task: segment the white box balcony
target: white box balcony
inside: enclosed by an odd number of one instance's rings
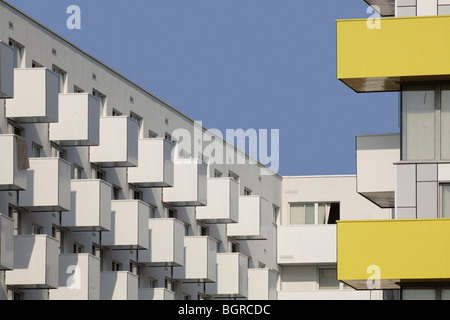
[[[49,140],[54,142],[61,146],[99,146],[100,110],[100,100],[87,93],[71,93],[69,94],[59,94],[59,117],[58,122],[50,124],[49,135]]]
[[[0,136],[0,150],[2,150],[0,158],[0,191],[4,191],[11,190],[11,191],[24,190],[27,186],[27,170],[29,167],[28,148],[28,144],[26,140],[19,136],[6,134]]]
[[[139,298],[139,300],[166,300],[168,301],[175,300],[175,293],[165,288],[140,288],[138,292]]]
[[[239,240],[260,240],[268,238],[269,226],[269,216],[270,212],[269,208],[269,204],[267,200],[260,196],[240,196],[239,201],[239,222],[230,224],[227,225],[227,235]]]
[[[17,122],[24,123],[50,123],[58,121],[58,107],[59,79],[57,75],[51,71],[45,68],[33,68],[31,69],[14,69],[14,98],[9,100],[6,105],[6,117]]]
[[[100,275],[100,300],[138,300],[138,276],[132,273],[125,271],[120,271],[116,272],[101,272]]]
[[[49,291],[49,300],[100,300],[100,259],[90,254],[59,254],[59,284],[57,289],[53,289]]]
[[[70,210],[70,189],[71,173],[72,167],[70,163],[60,158],[29,158],[30,167],[27,172],[27,186],[25,191],[20,191],[19,202],[20,206],[30,211],[41,212],[64,211]]]
[[[173,268],[173,278],[182,282],[215,282],[217,279],[216,264],[217,261],[216,256],[217,244],[216,240],[207,236],[195,237],[194,236],[190,237],[189,236],[184,238],[184,251],[185,253],[183,266]]]
[[[102,180],[71,180],[71,209],[62,215],[61,225],[74,231],[105,231],[111,229],[111,200],[112,186],[104,181]]]
[[[148,223],[150,212],[150,206],[142,201],[136,200],[113,200],[111,203],[111,230],[102,232],[102,245],[109,247],[112,249],[126,249],[131,250],[138,249],[148,249],[149,232]]]
[[[265,268],[250,268],[248,271],[248,300],[277,300],[277,291],[278,273],[273,270]]]
[[[335,264],[337,261],[336,248],[337,244],[336,240],[337,238],[336,225],[301,225],[289,226],[278,226],[277,237],[277,261],[279,265],[302,264],[324,264],[331,263]]]
[[[240,253],[217,253],[217,281],[214,283],[206,283],[206,293],[213,296],[220,297],[246,298],[248,294],[248,257]]]
[[[0,99],[8,99],[14,97],[14,50],[4,42],[0,41]]]
[[[14,265],[14,221],[8,217],[0,214],[0,270],[9,270],[13,269]]]
[[[184,241],[185,231],[184,224],[180,221],[176,219],[149,219],[148,223],[149,229],[148,235],[149,239],[149,246],[147,250],[141,250],[139,253],[139,262],[151,266],[181,266],[184,262]]]
[[[387,134],[383,135],[376,135],[356,136],[356,143],[357,167],[357,192],[370,200],[382,208],[393,208],[395,205],[395,174],[394,163],[400,161],[400,134]]]
[[[24,236],[14,236],[14,269],[10,271],[6,271],[6,277],[5,284],[23,289],[53,289],[58,287],[59,243],[57,240],[46,235],[24,235]]]
[[[128,168],[128,182],[139,187],[145,188],[162,187],[172,187],[174,184],[174,164],[172,158],[172,153],[174,146],[174,144],[166,139],[139,139],[138,154],[138,166],[133,168]]]
[[[196,159],[177,159],[174,163],[174,186],[171,188],[165,188],[163,192],[164,202],[168,203],[175,207],[180,206],[203,206],[207,204],[207,165],[204,163]]]
[[[196,219],[200,220],[206,223],[235,223],[239,221],[239,184],[233,178],[209,178],[207,181],[207,206],[196,208]]]
[[[100,117],[100,132],[99,145],[90,147],[90,162],[94,163],[102,167],[134,167],[138,165],[138,144],[139,124],[134,120],[125,116],[117,116],[113,117]]]

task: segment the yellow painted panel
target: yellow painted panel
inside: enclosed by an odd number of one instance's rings
[[[369,277],[368,267],[373,266],[379,267],[380,272],[380,278],[385,280],[418,281],[437,279],[450,279],[450,219],[432,219],[428,220],[383,220],[361,221],[339,221],[337,229],[338,279],[343,281],[350,280],[366,281]]]
[[[381,18],[380,29],[369,29],[366,19],[348,20],[337,20],[337,77],[356,91],[387,91],[399,89],[398,82],[405,81],[415,81],[425,79],[429,80],[450,78],[450,59],[448,59],[450,52],[450,16],[429,16],[425,17]]]

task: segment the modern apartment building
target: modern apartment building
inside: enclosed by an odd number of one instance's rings
[[[433,82],[446,77],[422,63],[400,65],[387,56],[379,66],[367,66],[359,53],[374,41],[355,42],[355,33],[376,36],[363,29],[363,21],[338,21],[338,77],[356,91],[403,90],[403,115],[402,134],[357,137],[358,175],[283,177],[201,127],[193,120],[4,1],[0,1],[0,168],[0,299],[53,300],[183,300],[226,299],[268,300],[281,299],[383,299],[400,286],[390,277],[382,280],[379,288],[360,287],[369,277],[366,264],[381,266],[382,278],[392,268],[382,263],[393,263],[390,256],[383,257],[394,245],[402,249],[402,259],[396,264],[418,260],[422,268],[416,272],[422,277],[428,263],[446,263],[440,253],[445,245],[445,220],[410,220],[414,218],[437,218],[447,213],[447,200],[438,205],[448,190],[444,183],[450,169],[439,157],[445,157],[445,103],[446,86]],[[389,56],[392,46],[403,53],[407,48],[390,37],[391,32],[402,32],[396,24],[404,22],[424,32],[432,27],[445,34],[439,27],[447,18],[428,18],[384,19],[380,46],[369,54]],[[436,52],[435,69],[445,63],[440,39],[427,38],[428,46],[414,42],[410,43]],[[430,123],[439,116],[442,121],[431,129],[423,125],[415,101],[423,101],[428,113],[423,115]],[[221,161],[213,161],[202,151],[214,144],[224,149]],[[181,129],[194,137],[191,148],[181,148],[176,138]],[[415,80],[424,72],[429,72],[418,80],[434,81],[420,87],[398,85],[398,79]],[[433,260],[412,255],[413,243]],[[368,245],[378,247],[381,260],[373,259]],[[432,279],[446,279],[443,268],[436,271]],[[400,228],[391,238],[382,235],[393,228]],[[414,234],[428,228],[432,236]],[[410,282],[411,274],[394,278]],[[439,109],[434,109],[433,98],[443,106]],[[432,141],[443,142],[431,151]],[[390,67],[400,69],[399,74],[391,72]],[[194,148],[200,138],[203,148]],[[432,240],[434,251],[426,248]],[[415,137],[421,137],[420,144],[414,143]],[[385,8],[394,9],[389,0]],[[439,158],[428,159],[429,153]]]
[[[337,228],[338,274],[339,280],[357,289],[363,290],[374,287],[393,293],[392,297],[404,299],[448,299],[450,291],[449,280],[448,241],[450,173],[450,100],[448,46],[449,2],[441,0],[410,0],[384,1],[365,1],[379,7],[381,16],[386,16],[378,22],[378,28],[369,28],[366,20],[337,20],[337,68],[338,78],[357,93],[397,91],[400,96],[400,134],[390,134],[357,137],[357,180],[358,192],[381,207],[394,209],[394,219],[382,221],[340,221]]]

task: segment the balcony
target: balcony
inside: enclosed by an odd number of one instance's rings
[[[263,268],[252,268],[248,270],[248,300],[277,300],[277,291],[278,273],[274,270]]]
[[[59,283],[58,288],[49,291],[49,300],[100,300],[100,259],[89,254],[59,254]]]
[[[227,235],[239,240],[263,240],[268,238],[269,213],[269,205],[268,201],[260,196],[240,196],[239,201],[239,223],[227,224]]]
[[[393,208],[395,205],[395,168],[394,163],[400,161],[400,134],[388,134],[384,135],[377,135],[357,136],[356,141],[357,175],[357,192],[359,193],[382,208]]]
[[[138,300],[138,276],[132,273],[125,271],[120,271],[116,272],[100,272],[100,300]]]
[[[239,184],[234,179],[228,178],[211,178],[207,180],[207,206],[196,208],[196,218],[206,223],[236,223],[239,219]]]
[[[167,300],[167,301],[171,300],[175,300],[175,293],[165,288],[140,288],[138,294],[139,300]]]
[[[0,271],[5,270],[12,270],[14,266],[14,221],[8,217],[0,214]]]
[[[374,286],[378,289],[399,289],[403,283],[411,283],[444,282],[450,280],[450,263],[448,256],[450,249],[450,219],[420,219],[408,220],[399,220],[345,221],[339,221],[337,229],[338,275],[339,280],[357,289],[365,290]],[[379,284],[375,280],[379,277]]]
[[[128,169],[128,182],[142,188],[165,187],[172,187],[174,184],[174,165],[172,159],[172,151],[174,147],[173,143],[165,139],[140,139],[139,142],[138,161],[139,163],[137,167]]]
[[[27,186],[25,191],[20,191],[19,204],[22,207],[30,211],[39,212],[66,211],[70,210],[70,186],[72,166],[69,162],[59,158],[29,158],[30,167],[27,172]]]
[[[61,146],[99,146],[100,101],[96,98],[86,93],[72,93],[70,94],[59,94],[59,119],[57,123],[51,123],[49,131],[49,140]]]
[[[6,277],[5,284],[11,286],[23,289],[53,289],[58,287],[58,266],[59,242],[53,238],[46,235],[28,235],[24,236],[14,236],[14,269],[10,271],[6,271]]]
[[[370,290],[364,291],[360,291],[352,290],[346,289],[348,290],[328,290],[306,291],[278,291],[278,300],[295,300],[299,301],[308,300],[345,300],[349,301],[364,300],[383,300],[383,297],[380,291]]]
[[[195,159],[181,159],[175,160],[174,167],[174,186],[171,188],[164,188],[164,202],[165,202],[175,207],[182,206],[203,206],[207,204],[207,165]]]
[[[203,237],[184,237],[184,253],[185,253],[183,266],[173,268],[173,278],[182,282],[215,282],[217,278],[216,265],[217,261],[216,256],[217,242],[213,239],[204,235]]]
[[[378,13],[382,16],[394,16],[395,14],[395,0],[365,0],[366,3],[370,6],[376,6],[380,8],[380,10]]]
[[[111,203],[111,230],[102,232],[102,245],[106,246],[112,249],[135,250],[148,249],[149,232],[148,223],[150,211],[150,206],[142,201],[136,200],[113,200]]]
[[[0,137],[0,150],[2,150],[0,158],[0,191],[14,191],[27,189],[27,170],[29,167],[28,148],[28,144],[26,140],[18,136],[14,135],[2,134]]]
[[[317,264],[336,263],[336,225],[287,225],[285,226],[278,226],[277,239],[277,263],[281,265],[300,264]]]
[[[138,140],[139,124],[134,120],[125,116],[117,116],[113,117],[100,117],[100,132],[99,145],[90,147],[90,161],[102,167],[134,167],[138,165]]]
[[[8,101],[6,107],[6,117],[17,122],[24,123],[50,123],[58,121],[58,101],[59,79],[57,75],[51,71],[45,68],[34,68],[32,69],[14,69],[14,98]]]
[[[399,91],[401,82],[442,81],[450,79],[450,62],[448,58],[450,50],[450,43],[441,40],[449,37],[450,16],[424,16],[421,17],[387,18],[381,19],[381,29],[370,29],[367,25],[367,19],[345,20],[337,20],[337,78],[356,92]]]
[[[111,229],[111,192],[112,186],[102,180],[71,180],[71,209],[62,215],[61,225],[74,231],[105,231]]]
[[[217,297],[240,298],[245,298],[248,294],[248,257],[240,253],[217,253],[217,281],[214,283],[206,283],[206,294]]]
[[[0,99],[9,99],[14,97],[14,50],[4,42],[0,41]]]
[[[149,219],[148,223],[149,229],[148,233],[149,241],[149,246],[147,250],[143,250],[139,252],[139,263],[145,264],[149,266],[181,266],[184,262],[184,242],[185,230],[184,225],[181,221],[174,219]]]

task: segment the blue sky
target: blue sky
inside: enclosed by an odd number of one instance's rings
[[[226,129],[280,129],[280,175],[355,174],[355,135],[398,132],[398,93],[357,94],[336,79],[336,19],[361,18],[369,17],[364,0],[324,0],[320,1],[286,0],[136,0],[121,1],[100,0],[8,0],[15,6],[195,120],[202,121],[205,127],[220,129],[224,134]],[[67,15],[66,10],[69,5],[78,5],[81,9],[81,30],[69,30],[66,26]]]

